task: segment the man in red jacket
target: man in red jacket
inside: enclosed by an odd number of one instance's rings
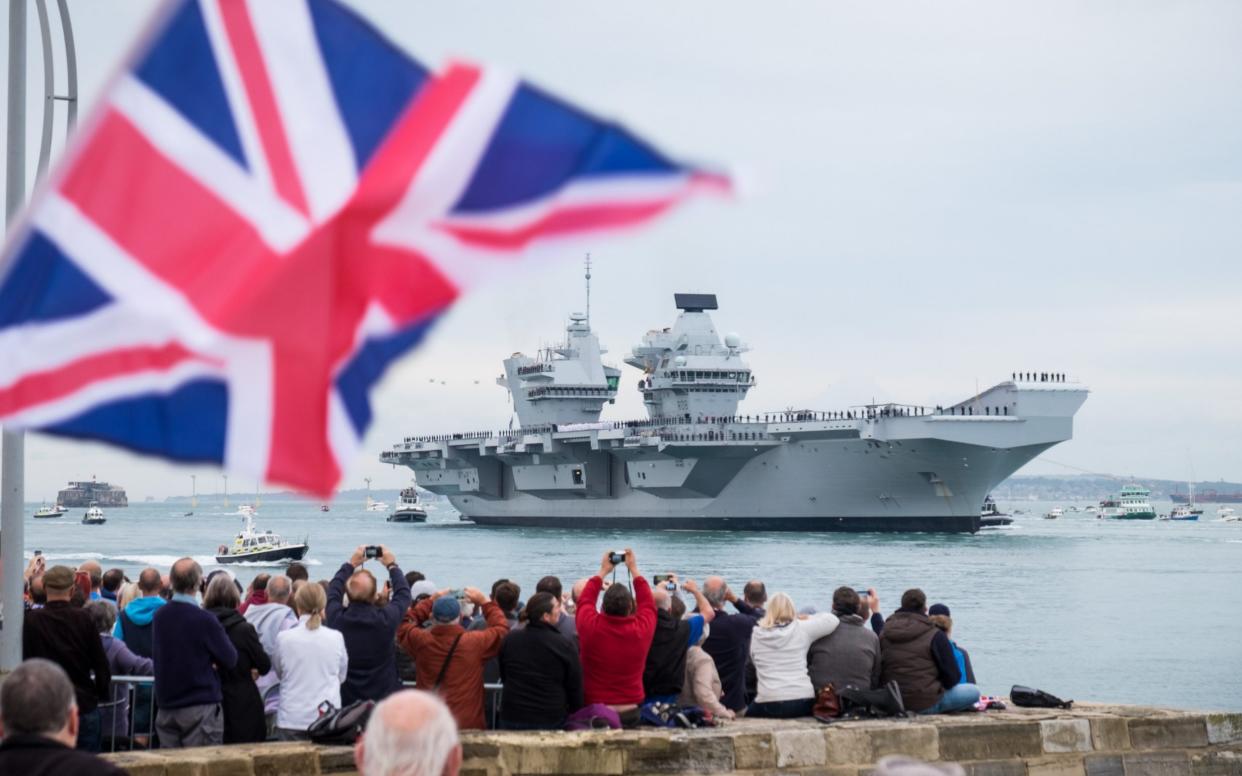
[[[616,710],[626,728],[637,725],[639,720],[638,706],[645,699],[642,677],[657,618],[656,608],[648,582],[639,572],[633,550],[625,549],[624,562],[631,576],[634,593],[632,598],[626,586],[618,583],[607,588],[598,612],[596,604],[606,576],[612,574],[617,564],[613,562],[611,552],[604,553],[599,573],[588,581],[580,597],[575,619],[579,638],[585,702],[606,704]]]

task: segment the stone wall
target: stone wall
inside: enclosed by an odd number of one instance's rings
[[[828,776],[865,776],[878,758],[898,753],[926,760],[960,762],[970,776],[1213,776],[1242,773],[1242,713],[1192,713],[1145,708],[1083,705],[1071,711],[1025,710],[824,725],[811,721],[740,720],[725,727],[699,730],[645,730],[595,733],[471,733],[464,735],[464,774],[471,776],[506,776],[510,774],[760,774],[778,772]],[[352,749],[294,744],[267,744],[172,751],[116,754],[108,757],[135,776],[307,776],[318,773],[352,773]]]

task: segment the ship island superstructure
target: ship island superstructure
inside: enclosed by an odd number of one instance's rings
[[[709,312],[719,307],[713,294],[675,294],[680,314],[672,327],[649,331],[624,361],[643,372],[637,384],[649,417],[630,421],[600,420],[601,409],[616,398],[621,372],[602,363],[602,350],[585,314],[571,314],[564,347],[543,350],[538,357],[511,355],[499,382],[510,391],[519,428],[503,431],[408,437],[381,456],[382,461],[411,468],[420,486],[447,497],[464,519],[483,525],[560,527],[833,531],[977,531],[981,505],[990,490],[1041,452],[1072,437],[1072,417],[1088,396],[1087,388],[1050,373],[1021,373],[954,405],[930,407],[892,403],[863,405],[834,411],[804,409],[749,414],[739,408],[758,382],[743,356],[747,349],[738,334],[719,335]]]

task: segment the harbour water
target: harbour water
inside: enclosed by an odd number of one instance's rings
[[[1024,510],[1011,527],[964,535],[811,534],[674,531],[615,532],[550,529],[490,529],[461,523],[446,501],[432,501],[428,524],[387,524],[387,512],[366,512],[361,502],[337,501],[326,514],[316,504],[276,498],[262,501],[256,526],[298,539],[309,537],[311,578],[329,578],[357,544],[383,543],[392,547],[403,570],[419,569],[441,587],[488,586],[500,576],[518,581],[527,596],[540,576],[554,573],[567,582],[594,573],[604,550],[633,546],[644,574],[672,571],[698,580],[709,574],[723,574],[737,591],[752,576],[766,580],[769,592],[787,591],[798,605],[827,606],[835,586],[875,587],[886,613],[896,608],[902,590],[916,585],[952,608],[956,640],[969,651],[984,693],[1003,694],[1013,683],[1037,686],[1066,698],[1202,709],[1242,709],[1242,620],[1227,608],[1242,585],[1242,523],[1217,523],[1213,504],[1197,522],[1099,520],[1084,512],[1068,512],[1059,520],[1041,519],[1048,508],[1070,504],[1041,502],[999,503],[1001,511]],[[26,554],[40,548],[50,564],[98,559],[105,568],[124,568],[131,578],[146,564],[165,570],[176,558],[189,554],[211,569],[215,548],[235,535],[242,523],[234,509],[201,501],[190,517],[188,502],[147,502],[108,511],[106,526],[84,526],[78,508],[56,520],[27,519]],[[233,566],[242,582],[273,566]],[[1167,514],[1172,504],[1155,501],[1157,512]],[[392,505],[396,493],[376,493]]]

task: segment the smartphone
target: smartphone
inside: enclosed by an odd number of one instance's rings
[[[42,555],[42,551],[37,549],[33,551],[33,555],[34,557],[38,557]]]
[[[653,576],[653,584],[658,585],[667,582],[672,579],[673,574],[657,574]]]
[[[370,545],[365,547],[364,553],[364,557],[369,559],[374,558],[378,558],[382,556],[382,547],[378,545]]]
[[[855,589],[856,594],[860,597],[864,598],[869,596],[868,590],[864,589]]]

